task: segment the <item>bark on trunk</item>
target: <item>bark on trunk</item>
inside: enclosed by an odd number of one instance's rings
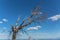
[[[12,35],[12,40],[16,40],[16,33],[14,31]]]

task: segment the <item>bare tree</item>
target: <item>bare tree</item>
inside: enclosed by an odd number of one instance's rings
[[[18,22],[19,22],[20,16],[16,22],[16,26],[13,25],[10,26],[12,27],[12,40],[16,40],[16,35],[17,35],[17,33],[19,32],[19,30],[23,29],[25,27],[29,25],[32,23],[38,21],[39,22],[43,20],[46,19],[45,15],[42,14],[40,11],[40,8],[39,7],[36,7],[32,10],[32,14],[30,16],[22,21],[22,23],[18,26]],[[18,26],[18,27],[17,26]]]

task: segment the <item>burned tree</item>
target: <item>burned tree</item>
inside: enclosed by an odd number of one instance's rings
[[[11,24],[12,30],[12,40],[16,40],[16,36],[19,31],[20,30],[34,22],[38,21],[39,22],[42,20],[46,19],[45,15],[40,12],[40,8],[39,7],[35,7],[32,11],[32,14],[27,18],[23,20],[21,24],[17,27],[19,19],[19,17],[16,23],[16,26],[12,25]],[[28,22],[25,22],[26,21]]]

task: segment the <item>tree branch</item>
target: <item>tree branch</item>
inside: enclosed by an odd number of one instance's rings
[[[24,24],[25,20],[28,20],[34,16],[32,15],[30,16],[24,20],[22,22],[20,25],[21,26]]]
[[[33,15],[34,16],[36,16],[38,13],[40,9],[37,7],[38,8],[34,8],[32,12],[32,15],[30,16],[22,22],[18,28],[18,30],[19,30],[26,26],[31,24],[35,19],[33,19]],[[29,21],[25,24],[24,25],[25,20],[27,20]],[[29,19],[31,19],[32,17],[32,20]]]
[[[25,24],[23,24],[23,25],[18,27],[18,30],[22,29],[22,28],[27,26],[31,24],[34,20],[31,20],[31,21]]]

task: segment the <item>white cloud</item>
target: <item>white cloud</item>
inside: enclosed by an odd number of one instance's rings
[[[2,22],[4,21],[0,21],[0,24],[4,23]]]
[[[56,20],[60,19],[60,13],[59,15],[55,15],[47,19],[51,19],[53,21],[58,21]]]
[[[6,22],[9,21],[5,18],[3,18],[2,21]]]
[[[37,29],[41,28],[41,26],[36,26],[34,27],[30,27],[26,29],[28,30],[39,30]]]
[[[0,25],[1,24],[8,21],[8,19],[4,18],[0,21]]]

